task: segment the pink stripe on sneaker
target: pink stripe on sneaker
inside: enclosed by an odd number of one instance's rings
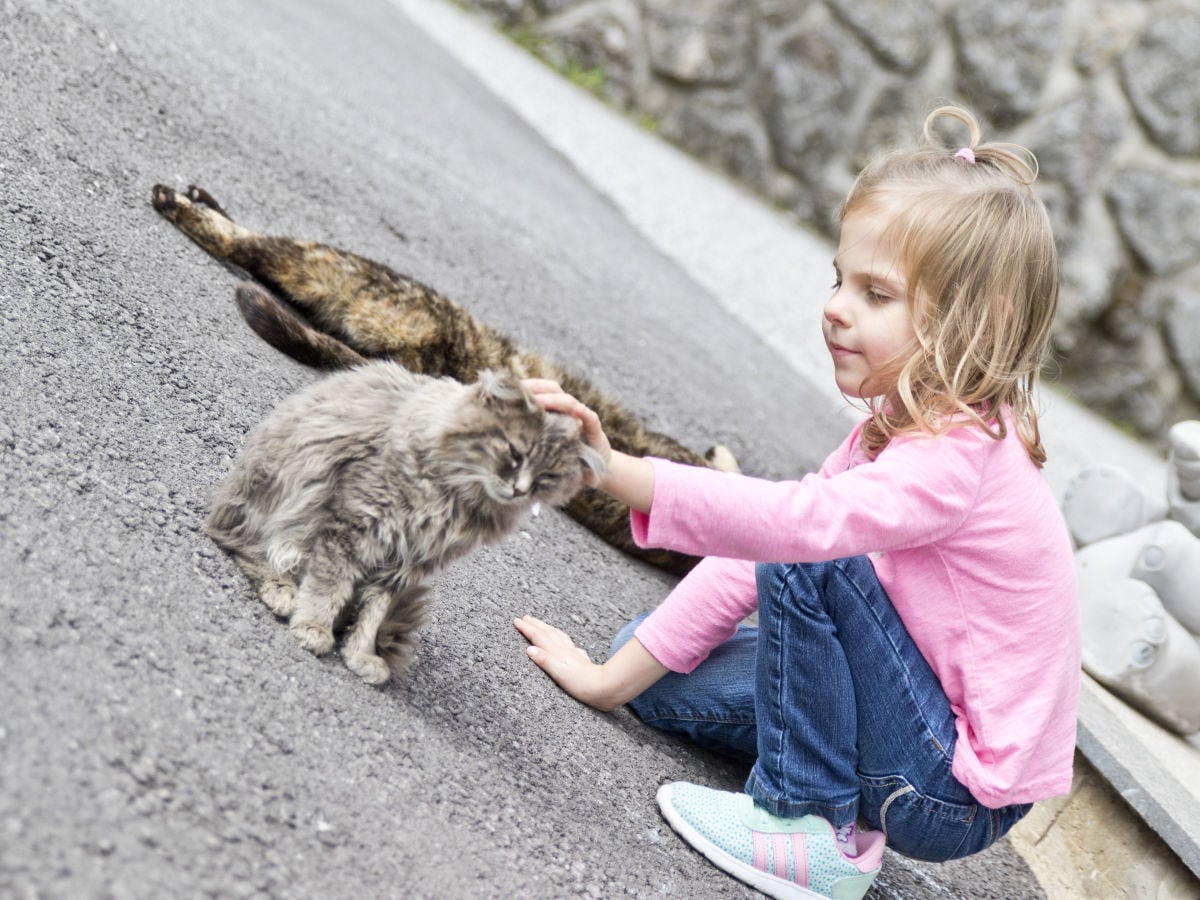
[[[765,834],[758,832],[753,832],[753,865],[756,870],[767,872],[767,847]]]
[[[781,833],[774,833],[772,836],[772,852],[774,867],[774,874],[781,879],[787,879],[788,875],[788,862],[787,845],[788,843],[786,835]]]
[[[794,867],[793,881],[799,886],[807,888],[809,881],[807,867],[807,858],[806,841],[803,834],[793,833],[791,839]]]

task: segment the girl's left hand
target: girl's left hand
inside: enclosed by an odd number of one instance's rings
[[[633,636],[602,665],[593,663],[584,650],[576,646],[566,633],[532,616],[525,616],[514,620],[514,625],[529,642],[528,656],[572,697],[599,710],[608,712],[637,697],[669,671]]]
[[[514,620],[514,626],[530,642],[526,654],[567,693],[579,701],[606,712],[616,708],[621,702],[610,702],[603,696],[604,680],[602,667],[591,660],[585,650],[576,646],[570,637],[560,629],[529,615]]]

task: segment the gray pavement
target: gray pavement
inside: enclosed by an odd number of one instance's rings
[[[209,491],[226,470],[242,436],[281,396],[319,376],[280,357],[245,330],[231,301],[235,278],[152,212],[148,191],[155,182],[204,185],[247,225],[345,246],[423,278],[520,340],[582,371],[661,428],[698,447],[727,442],[751,473],[784,478],[814,467],[839,438],[845,419],[705,283],[653,244],[555,148],[389,2],[240,2],[0,0],[0,749],[0,897],[731,897],[751,895],[684,847],[659,820],[652,798],[658,782],[683,778],[735,789],[743,769],[644,728],[625,711],[602,716],[567,699],[526,660],[510,618],[528,611],[564,625],[598,657],[619,624],[660,600],[671,580],[616,553],[558,513],[544,512],[511,540],[454,567],[437,582],[435,610],[410,677],[379,690],[363,685],[335,659],[316,660],[300,649],[199,530]],[[1039,897],[1041,889],[1005,842],[976,858],[940,866],[915,865],[890,854],[872,897]]]

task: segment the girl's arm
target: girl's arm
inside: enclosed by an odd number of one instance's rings
[[[601,711],[611,711],[637,696],[666,674],[669,670],[656,660],[634,636],[603,664],[594,664],[584,650],[576,646],[566,633],[532,616],[515,619],[513,624],[530,643],[527,655],[572,697]]]
[[[652,504],[654,481],[654,469],[649,460],[633,456],[617,451],[612,451],[607,473],[598,482],[597,487],[634,509],[642,513],[648,513]]]
[[[664,547],[698,556],[785,563],[822,561],[873,552],[887,552],[932,544],[959,529],[975,505],[995,442],[978,429],[961,427],[936,437],[897,438],[871,464],[859,464],[824,477],[811,474],[797,481],[773,481],[652,459],[654,496],[651,513],[631,515],[632,536],[640,547]]]
[[[572,697],[603,712],[611,711],[637,696],[668,672],[657,660],[633,637],[603,664],[594,664],[584,650],[576,646],[565,632],[532,616],[515,619],[513,624],[530,643],[527,652],[530,658]],[[583,439],[598,452],[605,463],[605,474],[598,479],[588,476],[595,486],[643,513],[650,511],[653,494],[654,472],[650,462],[613,450],[594,411],[563,390],[556,382],[543,379],[529,379],[522,382],[544,409],[574,416],[581,424]]]

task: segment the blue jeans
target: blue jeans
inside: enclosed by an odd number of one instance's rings
[[[891,849],[919,860],[944,861],[980,852],[1002,836],[1032,808],[1026,803],[992,810],[979,804],[950,772],[956,739],[955,719],[940,683],[915,646],[865,556],[813,564],[760,564],[757,569],[759,627],[742,626],[689,675],[670,673],[628,704],[644,722],[662,730],[684,734],[710,749],[755,762],[745,788],[758,804],[778,816],[820,815],[838,827],[860,818],[871,829],[884,831]],[[613,642],[613,652],[632,636],[641,618],[623,628]]]

